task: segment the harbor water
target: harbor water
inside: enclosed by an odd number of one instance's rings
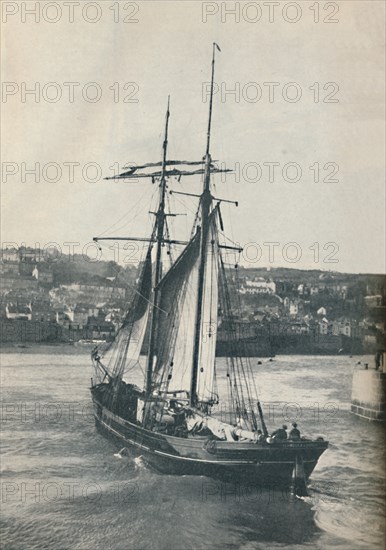
[[[95,432],[89,389],[92,374],[88,348],[65,346],[35,346],[3,350],[1,364],[2,420],[2,509],[1,542],[4,549],[162,550],[201,549],[236,549],[245,550],[308,549],[377,550],[384,547],[384,479],[385,451],[382,425],[360,419],[350,413],[350,402],[352,375],[358,361],[372,363],[372,357],[279,356],[272,359],[251,359],[267,425],[270,431],[296,420],[303,436],[322,436],[330,441],[330,446],[322,456],[310,480],[309,497],[293,499],[287,492],[222,482],[204,477],[162,475],[149,469],[140,457],[135,457]],[[220,395],[226,396],[224,359],[219,358],[217,369]],[[132,374],[136,382],[141,382],[142,373],[138,370]],[[217,414],[226,415],[226,402]]]

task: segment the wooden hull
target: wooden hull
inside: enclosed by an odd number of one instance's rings
[[[97,429],[109,437],[118,441],[120,446],[125,446],[143,457],[149,465],[161,472],[176,475],[201,475],[235,481],[251,483],[261,486],[276,488],[290,488],[294,480],[294,469],[297,461],[301,460],[304,471],[304,482],[308,479],[315,467],[319,458],[329,445],[325,440],[312,441],[304,440],[283,442],[274,444],[246,442],[231,442],[216,440],[210,440],[206,437],[180,438],[151,431],[118,416],[99,403],[94,397],[95,418]]]

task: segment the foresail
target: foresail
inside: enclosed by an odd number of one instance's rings
[[[151,247],[149,247],[135,294],[133,301],[119,330],[116,339],[103,357],[103,363],[114,376],[121,377],[125,371],[137,364],[141,350],[146,330],[149,313],[152,288],[152,272]]]

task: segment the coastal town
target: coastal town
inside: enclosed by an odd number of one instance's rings
[[[253,356],[270,356],[290,353],[329,354],[353,354],[372,353],[385,345],[386,284],[384,275],[363,275],[315,270],[309,271],[285,268],[264,268],[233,266],[230,270],[230,280],[236,284],[229,289],[232,301],[236,304],[238,313],[231,324],[221,313],[218,331],[217,355],[232,353],[232,342],[236,339],[244,345],[245,354]],[[112,340],[125,314],[136,280],[138,266],[131,264],[124,267],[112,261],[86,262],[82,256],[64,256],[59,259],[46,250],[43,255],[41,249],[25,247],[2,248],[0,266],[1,282],[0,309],[0,344],[5,345],[19,345],[37,343],[59,343],[78,344]]]

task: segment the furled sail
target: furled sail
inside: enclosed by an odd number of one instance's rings
[[[198,282],[200,258],[200,231],[198,231],[179,258],[160,283],[160,304],[157,353],[155,372],[155,385],[162,391],[190,393],[192,376],[198,292]],[[199,401],[210,401],[213,397],[214,367],[216,343],[218,299],[218,273],[219,251],[216,224],[216,214],[214,210],[210,217],[206,248],[207,252],[205,267],[203,302],[200,336],[199,367],[197,378],[197,396]]]
[[[137,364],[145,335],[150,306],[150,301],[152,290],[152,270],[151,247],[149,247],[142,269],[138,284],[133,301],[125,317],[114,342],[103,357],[103,363],[115,377],[122,377],[124,371]]]

